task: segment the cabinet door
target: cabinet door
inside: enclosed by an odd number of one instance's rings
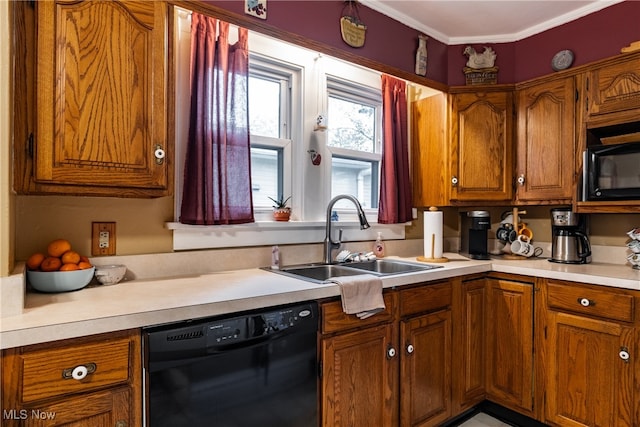
[[[413,198],[415,206],[449,206],[451,183],[447,121],[447,99],[446,94],[440,93],[412,103],[412,145],[413,189]]]
[[[533,284],[499,279],[488,279],[488,304],[487,311],[488,323],[487,386],[488,399],[531,417],[535,417],[533,403]]]
[[[615,113],[640,108],[640,55],[635,54],[627,57],[622,57],[619,61],[594,69],[588,73],[588,89],[589,97],[587,107],[589,116],[610,113]],[[634,119],[637,120],[637,114]]]
[[[400,394],[401,402],[400,409],[402,426],[418,426],[422,427],[439,425],[451,416],[451,345],[452,323],[450,309],[425,315],[401,322],[401,389]]]
[[[399,357],[397,349],[397,326],[393,323],[321,339],[322,381],[321,415],[323,427],[347,426],[351,427],[394,426],[398,425],[398,369]]]
[[[486,300],[486,292],[485,279],[476,279],[462,282],[459,286],[454,285],[455,295],[453,312],[455,320],[460,320],[454,324],[453,359],[453,405],[455,413],[460,413],[474,406],[483,400],[485,396],[485,380],[486,316],[485,312]]]
[[[551,203],[571,202],[574,192],[575,172],[574,168],[575,144],[574,130],[575,126],[575,85],[573,77],[566,77],[525,88],[518,92],[517,161],[516,176],[517,186],[517,200],[522,202],[533,201]]]
[[[548,335],[547,339],[548,369],[546,392],[546,419],[558,425],[577,427],[592,427],[637,426],[633,414],[633,363],[635,352],[632,328],[608,321],[598,320],[572,314],[550,311],[548,317]],[[626,359],[624,351],[631,356]]]
[[[63,185],[56,190],[79,194],[130,195],[165,195],[169,182],[167,155],[170,150],[167,146],[166,75],[167,6],[165,2],[103,1],[69,1],[37,2],[37,116],[34,159],[34,180],[46,190],[48,185]]]
[[[452,186],[451,199],[455,201],[497,201],[512,200],[512,172],[513,162],[512,157],[513,129],[513,98],[511,92],[477,92],[472,93],[459,93],[451,96],[452,113],[451,122],[451,152]]]

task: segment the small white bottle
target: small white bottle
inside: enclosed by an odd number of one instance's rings
[[[381,232],[377,232],[377,238],[374,244],[373,248],[373,252],[377,258],[381,258],[385,256],[385,246],[383,241],[382,238]]]
[[[271,269],[274,270],[279,270],[280,268],[280,256],[279,247],[276,245],[272,247],[272,254]]]

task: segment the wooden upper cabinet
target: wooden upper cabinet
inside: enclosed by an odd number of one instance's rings
[[[170,184],[169,161],[170,148],[167,143],[166,76],[167,64],[167,7],[165,2],[119,1],[65,1],[37,2],[36,18],[37,26],[37,88],[36,101],[37,111],[33,166],[33,192],[131,196],[160,196],[168,194]]]
[[[413,198],[415,206],[449,206],[451,182],[451,177],[449,159],[449,150],[447,122],[448,112],[447,96],[444,92],[418,100],[412,103],[412,140]]]
[[[510,201],[512,197],[512,167],[513,91],[484,91],[475,88],[473,92],[453,93],[450,98],[451,109],[451,200],[456,202],[473,201]]]
[[[575,154],[575,117],[576,91],[574,78],[572,76],[542,82],[522,89],[517,92],[517,135],[516,198],[517,202],[571,203],[574,194],[575,172],[574,164]]]
[[[629,55],[623,55],[603,66],[587,71],[587,89],[588,93],[587,108],[588,120],[602,114],[613,113],[619,113],[640,108],[640,55],[633,54]],[[634,121],[638,121],[636,112]]]

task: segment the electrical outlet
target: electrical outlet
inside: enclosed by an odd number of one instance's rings
[[[92,222],[92,256],[101,256],[116,255],[116,240],[115,222]]]

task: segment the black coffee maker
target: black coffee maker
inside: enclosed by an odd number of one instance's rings
[[[571,208],[557,208],[551,209],[552,241],[552,255],[549,261],[558,263],[573,264],[585,264],[591,262],[591,250],[589,241],[586,232],[586,222],[585,218],[576,213],[572,212]]]
[[[488,211],[476,210],[474,211],[460,212],[460,253],[470,258],[484,260],[490,259],[488,248],[488,231],[491,227],[490,215]]]

